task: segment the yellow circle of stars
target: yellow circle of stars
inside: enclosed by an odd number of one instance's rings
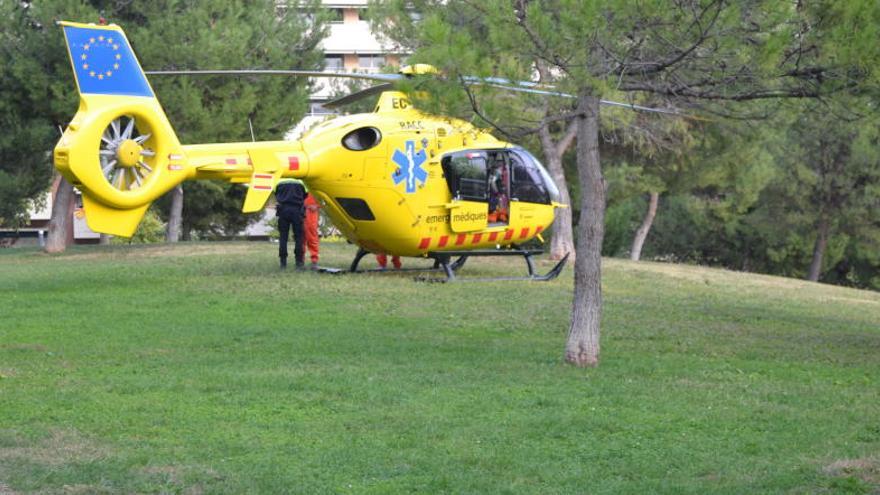
[[[119,44],[114,42],[113,38],[107,37],[106,39],[103,35],[96,38],[92,37],[83,47],[84,52],[81,56],[81,65],[84,70],[89,70],[88,76],[102,80],[106,77],[111,77],[114,70],[118,70],[120,66],[119,61],[121,58],[121,54],[115,53],[115,61],[110,69],[99,71],[94,70],[94,68],[90,69],[87,52],[94,46],[100,46],[102,45],[115,51],[119,51]]]

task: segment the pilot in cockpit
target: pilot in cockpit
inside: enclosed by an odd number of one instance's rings
[[[503,155],[499,153],[496,156],[491,166],[488,177],[489,201],[489,222],[508,222],[508,206],[507,189],[506,184],[508,176],[507,166]]]

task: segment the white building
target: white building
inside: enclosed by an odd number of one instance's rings
[[[371,31],[369,22],[363,16],[369,0],[322,0],[322,6],[332,12],[328,38],[324,39],[321,45],[325,60],[324,69],[329,72],[339,71],[368,73],[379,72],[382,67],[400,65],[406,55],[400,49]],[[299,124],[286,135],[286,139],[295,139],[314,124],[334,113],[324,108],[320,105],[345,91],[349,80],[343,79],[325,78],[312,80],[317,90],[313,92],[310,102],[310,112]]]

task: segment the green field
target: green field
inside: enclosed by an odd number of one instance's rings
[[[604,284],[606,298],[601,367],[580,370],[561,363],[570,303],[571,268],[553,283],[497,282],[425,285],[401,274],[332,276],[277,270],[273,245],[266,243],[210,243],[167,246],[82,247],[56,257],[29,250],[0,250],[0,493],[561,493],[878,493],[880,489],[880,294],[785,279],[686,266],[606,260]],[[470,261],[463,273],[484,275],[520,273],[521,260]],[[326,264],[344,267],[355,250],[346,244],[324,245]]]

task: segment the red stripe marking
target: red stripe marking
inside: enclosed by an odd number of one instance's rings
[[[255,189],[262,190],[270,190],[273,188],[270,186],[260,185],[256,185],[252,187]]]
[[[233,158],[227,158],[225,161],[226,164],[233,165],[237,164],[237,160]]]
[[[273,175],[267,174],[254,174],[254,178],[265,179],[272,179],[273,177]]]
[[[479,243],[481,239],[483,234],[481,233],[475,233],[473,237],[472,244],[477,244]]]
[[[544,227],[539,225],[539,226],[536,227],[536,231],[535,234],[537,235],[541,233],[543,231]]]
[[[520,235],[520,239],[523,239],[527,237],[530,229],[527,227],[522,229]]]
[[[505,234],[504,239],[505,240],[511,240],[513,236],[514,233],[513,230],[508,229]]]
[[[419,249],[426,249],[429,247],[431,239],[428,237],[424,238],[422,238],[420,243],[419,245]]]
[[[462,245],[464,242],[466,238],[466,234],[458,234],[457,238],[456,239],[455,245]]]
[[[496,231],[490,233],[489,241],[492,242],[496,241],[497,238],[499,234],[500,233]]]
[[[438,243],[438,247],[443,247],[447,244],[449,237],[448,235],[443,235],[445,236],[441,236]]]
[[[294,156],[289,156],[288,158],[289,170],[298,170],[299,168],[299,162],[298,157]]]

